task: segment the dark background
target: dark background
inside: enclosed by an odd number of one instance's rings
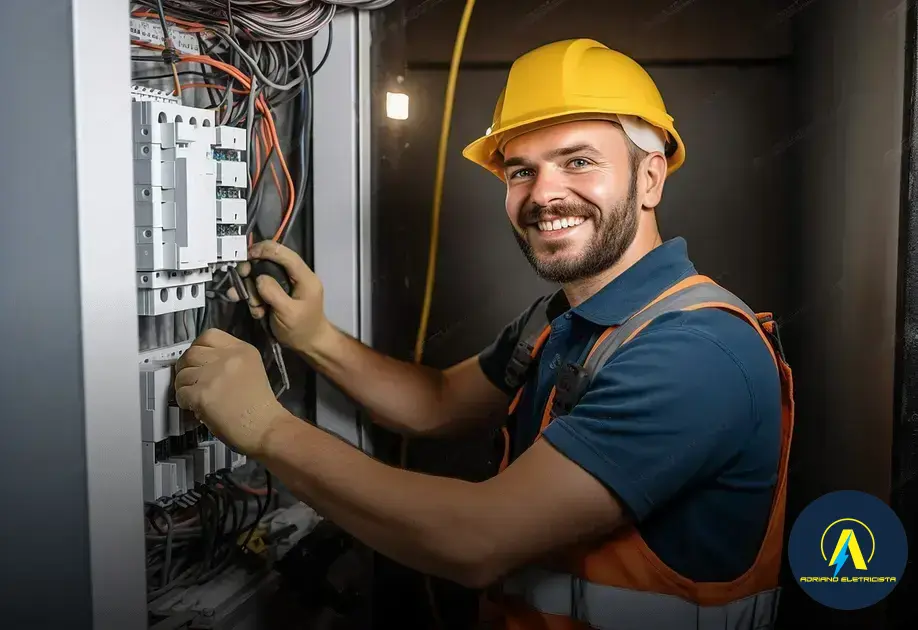
[[[687,146],[687,163],[668,181],[658,216],[664,238],[683,235],[698,269],[742,296],[754,309],[776,313],[796,380],[797,419],[788,502],[788,524],[811,499],[834,489],[858,489],[890,501],[898,484],[915,476],[908,468],[893,482],[901,183],[905,92],[907,3],[888,0],[479,0],[472,18],[460,72],[451,129],[434,299],[423,362],[444,368],[479,351],[520,311],[550,287],[536,278],[514,243],[503,207],[503,183],[461,157],[460,150],[488,127],[499,90],[513,59],[536,46],[559,39],[590,36],[639,60],[654,78]],[[381,95],[397,86],[411,96],[411,118],[393,122],[378,113],[374,142],[376,154],[375,330],[377,348],[410,361],[423,301],[436,157],[449,63],[464,2],[457,0],[405,0],[375,15],[376,86]],[[416,575],[379,559],[376,619],[406,627],[431,627],[423,586]],[[481,457],[484,436],[462,440],[411,444],[410,467],[475,480],[486,474]],[[791,580],[781,602],[783,627],[820,623],[830,627],[890,628],[884,603],[863,611],[836,613],[811,602]],[[473,594],[435,580],[441,612],[450,627],[465,627],[472,617]],[[377,453],[395,462],[397,442],[379,434]]]

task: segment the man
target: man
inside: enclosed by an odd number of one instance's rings
[[[180,360],[175,384],[177,400],[222,438],[265,465],[305,502],[371,547],[405,565],[473,587],[503,584],[504,596],[495,600],[507,628],[576,627],[654,628],[767,627],[773,622],[781,553],[786,464],[791,422],[790,373],[770,342],[773,323],[761,323],[739,301],[695,273],[681,238],[663,243],[654,217],[667,177],[683,163],[685,150],[652,80],[635,62],[594,40],[557,42],[528,53],[514,64],[487,134],[463,153],[507,182],[506,210],[521,249],[539,275],[561,285],[561,291],[529,308],[482,353],[442,372],[386,358],[336,330],[323,315],[321,282],[292,251],[270,242],[254,245],[249,256],[283,264],[295,288],[290,298],[269,277],[258,278],[258,292],[272,308],[271,323],[279,339],[340,386],[384,426],[407,435],[448,435],[474,424],[504,417],[513,398],[507,457],[499,474],[482,484],[430,476],[388,467],[287,412],[274,400],[257,350],[219,331],[207,331]],[[619,344],[609,357],[589,369],[588,352],[605,348],[603,339]],[[573,397],[561,374],[589,374]]]

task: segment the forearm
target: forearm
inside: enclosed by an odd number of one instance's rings
[[[301,355],[321,373],[335,383],[361,406],[370,412],[375,422],[395,432],[413,435],[442,433],[450,422],[444,403],[444,377],[440,370],[401,361],[382,355],[327,323],[327,328],[317,335],[314,344]]]
[[[352,447],[336,437],[287,414],[275,426],[257,457],[299,498],[368,546],[400,563],[419,571],[468,585],[476,585],[483,574],[481,563],[489,554],[486,548],[489,536],[481,530],[485,521],[480,515],[486,514],[486,489],[479,484],[409,472],[384,465]]]

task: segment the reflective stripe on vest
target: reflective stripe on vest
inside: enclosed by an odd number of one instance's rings
[[[701,606],[675,596],[644,592],[602,585],[582,580],[567,574],[537,569],[528,569],[507,579],[504,585],[505,594],[519,596],[540,613],[565,617],[579,621],[599,630],[645,630],[658,628],[668,630],[766,630],[774,626],[780,594],[780,588],[762,592],[721,606]]]

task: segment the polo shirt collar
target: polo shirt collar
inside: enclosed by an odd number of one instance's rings
[[[683,238],[678,237],[665,242],[652,250],[587,300],[571,310],[579,316],[599,326],[619,326],[668,288],[686,277],[697,273],[687,254],[687,244]],[[562,290],[553,297],[550,311],[563,312],[567,304]]]

